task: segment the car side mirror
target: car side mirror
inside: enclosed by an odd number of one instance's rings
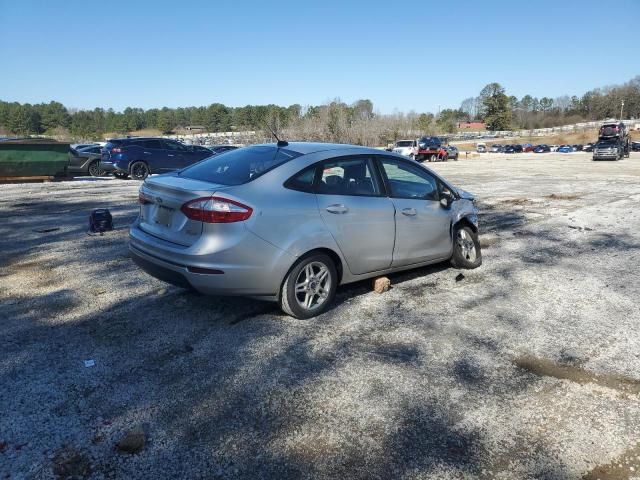
[[[443,189],[441,192],[440,197],[440,203],[443,208],[450,208],[454,200],[453,194],[447,189]]]

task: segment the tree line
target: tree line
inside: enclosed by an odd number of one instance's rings
[[[122,134],[144,129],[155,129],[167,134],[182,126],[199,125],[211,132],[222,132],[234,130],[256,130],[268,135],[270,130],[285,131],[293,139],[347,142],[371,145],[393,141],[401,137],[417,134],[439,134],[456,132],[456,123],[464,121],[484,121],[492,130],[533,129],[619,116],[621,101],[625,102],[624,117],[640,118],[640,75],[625,84],[591,90],[580,97],[561,96],[554,99],[547,97],[537,98],[527,94],[520,99],[509,95],[499,83],[491,83],[484,87],[477,96],[465,99],[458,109],[445,109],[435,114],[411,112],[386,115],[376,113],[370,100],[362,99],[350,104],[337,99],[322,105],[303,107],[297,104],[286,107],[275,105],[249,105],[241,107],[229,107],[219,103],[200,107],[145,109],[129,107],[118,113],[112,109],[75,110],[67,108],[58,102],[34,104],[0,101],[0,133],[19,135],[44,134],[68,138],[99,139],[107,133]]]

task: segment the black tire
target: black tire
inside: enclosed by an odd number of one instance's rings
[[[451,264],[456,268],[471,269],[478,268],[482,263],[482,258],[481,249],[478,236],[469,226],[463,225],[458,225],[454,227],[453,246],[453,253],[451,259]]]
[[[100,170],[99,166],[99,162],[98,160],[94,160],[89,164],[88,169],[88,174],[93,177],[99,177],[104,175],[104,172]]]
[[[114,175],[115,178],[120,179],[124,179],[128,178],[128,175],[125,173],[115,172]]]
[[[336,266],[331,258],[325,254],[315,253],[302,258],[291,268],[282,285],[280,296],[280,307],[287,314],[298,319],[306,319],[317,316],[324,312],[334,299],[338,281]],[[328,284],[319,277],[326,271]],[[309,276],[307,268],[311,268],[313,273],[311,281],[307,280]],[[311,295],[311,309],[304,306]],[[312,302],[317,296],[316,305]],[[296,293],[296,284],[299,288]]]
[[[150,173],[149,168],[146,163],[141,161],[137,161],[132,164],[130,168],[130,175],[132,179],[143,181]]]

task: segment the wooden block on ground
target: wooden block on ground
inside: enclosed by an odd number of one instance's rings
[[[387,277],[378,277],[374,279],[373,284],[373,288],[375,292],[380,294],[389,290],[391,283],[389,278]]]

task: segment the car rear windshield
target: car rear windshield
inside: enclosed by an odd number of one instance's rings
[[[396,144],[397,147],[409,147],[413,146],[413,141],[398,141]]]
[[[204,160],[181,171],[178,175],[190,178],[225,185],[240,185],[251,181],[282,164],[302,154],[274,146],[253,146],[224,152]]]

